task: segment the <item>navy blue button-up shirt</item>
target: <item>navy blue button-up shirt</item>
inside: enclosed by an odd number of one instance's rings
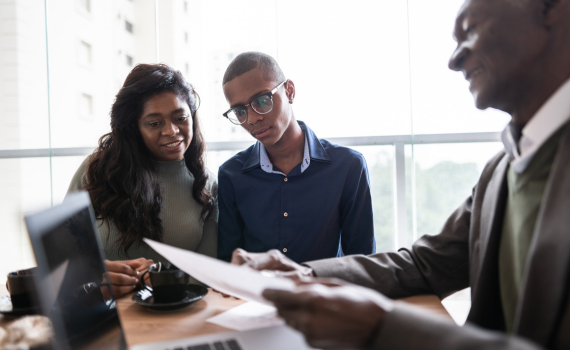
[[[232,157],[220,167],[218,179],[219,221],[218,258],[229,261],[233,250],[239,247],[251,252],[264,252],[271,249],[277,249],[296,262],[301,262],[352,254],[371,254],[375,252],[372,206],[367,165],[363,156],[359,152],[319,139],[303,122],[298,122],[308,141],[311,161],[310,166],[301,173],[301,163],[287,175],[264,172],[260,166],[260,146],[259,142]]]

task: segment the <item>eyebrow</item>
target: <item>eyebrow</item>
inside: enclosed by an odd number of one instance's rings
[[[162,113],[155,112],[157,113],[150,113],[144,116],[143,119],[150,117],[157,117],[162,116]],[[170,113],[172,115],[181,114],[179,113],[185,112],[185,110],[184,108],[180,108],[175,110]]]
[[[467,15],[467,13],[463,12],[456,18],[454,28],[452,34],[452,36],[453,40],[457,42],[459,38],[458,37],[458,33],[462,32],[462,24],[465,19],[465,18]]]
[[[267,90],[263,90],[252,95],[248,100],[249,101],[245,103],[241,103],[235,104],[230,106],[231,109],[235,108],[239,106],[244,106],[244,105],[249,103],[255,99],[255,98],[265,94],[271,91],[266,89]]]

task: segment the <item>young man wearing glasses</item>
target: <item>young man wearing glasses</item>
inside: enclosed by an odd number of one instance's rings
[[[297,262],[355,254],[370,254],[375,252],[372,209],[368,171],[364,157],[356,151],[333,144],[316,136],[311,129],[302,122],[295,119],[292,107],[295,96],[295,86],[293,81],[286,79],[276,61],[268,55],[257,52],[248,52],[239,55],[231,62],[224,75],[223,88],[225,96],[231,108],[222,115],[235,125],[240,125],[258,141],[253,146],[237,154],[222,165],[219,170],[219,232],[218,257],[230,262],[234,249],[241,248],[255,252],[260,252],[276,249]]]

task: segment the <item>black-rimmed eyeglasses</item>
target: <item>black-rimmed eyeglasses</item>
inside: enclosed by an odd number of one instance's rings
[[[247,107],[250,106],[256,113],[261,114],[266,114],[272,111],[273,107],[273,96],[278,89],[288,80],[286,79],[269,92],[256,97],[249,103],[245,105],[237,106],[229,110],[222,115],[235,125],[240,125],[246,122],[248,118],[247,111]]]

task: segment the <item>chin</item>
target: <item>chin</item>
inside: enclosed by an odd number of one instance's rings
[[[481,91],[475,90],[477,91],[472,91],[472,95],[474,99],[475,105],[479,110],[484,110],[490,107],[492,107],[491,104],[491,100],[490,96],[483,91]]]

